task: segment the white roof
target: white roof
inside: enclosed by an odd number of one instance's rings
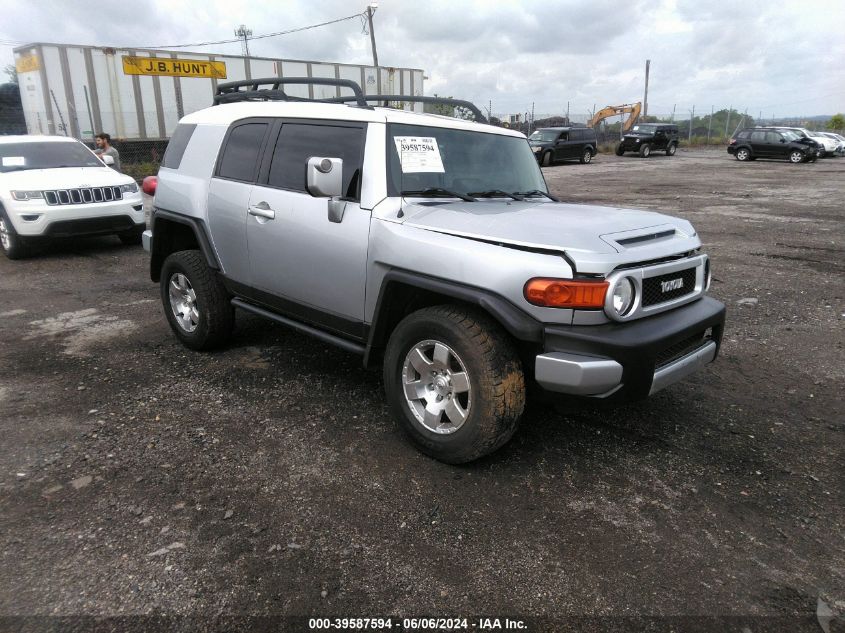
[[[364,108],[353,105],[337,104],[320,102],[246,101],[213,106],[187,115],[179,122],[191,124],[218,125],[227,125],[237,120],[252,117],[285,117],[298,118],[421,125],[469,130],[524,138],[523,134],[517,131],[440,115],[424,114],[384,107]]]
[[[15,143],[26,143],[49,142],[78,142],[77,139],[71,137],[52,135],[10,135],[6,136],[0,136],[0,144]]]

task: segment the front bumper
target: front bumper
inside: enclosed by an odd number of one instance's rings
[[[50,205],[40,201],[16,202],[6,204],[6,210],[17,234],[25,238],[99,235],[142,229],[145,223],[142,197],[128,195],[123,200],[90,204]]]
[[[720,345],[725,319],[725,305],[714,299],[705,297],[695,302],[658,315],[626,323],[616,323],[593,326],[548,326],[545,330],[544,352],[535,358],[535,379],[539,385],[550,391],[582,396],[605,397],[616,395],[631,399],[643,398],[684,378],[715,359]]]

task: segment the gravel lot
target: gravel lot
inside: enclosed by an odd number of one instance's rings
[[[567,201],[653,208],[692,220],[714,262],[713,295],[728,304],[728,324],[720,358],[706,370],[642,403],[614,407],[583,401],[531,402],[514,441],[493,456],[461,468],[428,460],[407,443],[386,410],[379,371],[362,371],[358,358],[242,313],[232,345],[216,354],[198,354],[179,346],[167,327],[141,247],[122,247],[116,238],[87,239],[51,246],[32,259],[16,262],[0,257],[0,433],[0,615],[147,615],[199,616],[186,622],[209,627],[216,616],[517,615],[534,619],[530,630],[602,629],[818,631],[817,613],[845,613],[845,494],[843,388],[845,381],[845,158],[798,165],[761,160],[740,164],[720,151],[684,150],[674,157],[599,156],[592,165],[566,164],[543,169],[552,191]],[[843,621],[834,619],[829,630],[845,630]]]

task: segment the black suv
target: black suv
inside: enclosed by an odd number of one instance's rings
[[[529,142],[538,161],[542,165],[547,166],[557,161],[578,159],[582,164],[590,163],[597,152],[597,137],[594,129],[587,127],[551,127],[536,129],[529,137]]]
[[[757,127],[742,130],[731,139],[726,151],[740,161],[754,160],[758,158],[786,159],[793,163],[814,161],[818,158],[819,143],[808,137],[803,137],[793,130],[771,127]]]
[[[667,156],[673,156],[676,152],[678,145],[678,129],[676,125],[672,124],[645,123],[634,125],[630,132],[625,134],[616,149],[616,155],[621,156],[626,152],[637,152],[639,156],[644,158],[649,156],[653,150],[665,151]]]

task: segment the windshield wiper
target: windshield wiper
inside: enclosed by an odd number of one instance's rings
[[[521,201],[521,200],[525,199],[517,193],[509,193],[499,189],[492,189],[487,191],[479,192],[469,192],[468,195],[480,197],[489,197],[500,196],[509,197],[515,200]]]
[[[536,189],[528,191],[520,192],[514,192],[514,196],[515,195],[526,197],[530,197],[539,195],[544,196],[555,202],[559,202],[560,200],[554,196],[546,192]]]
[[[477,200],[470,196],[439,187],[432,187],[420,190],[405,190],[401,192],[401,196],[429,196],[452,197],[456,197],[468,202],[476,202]]]

